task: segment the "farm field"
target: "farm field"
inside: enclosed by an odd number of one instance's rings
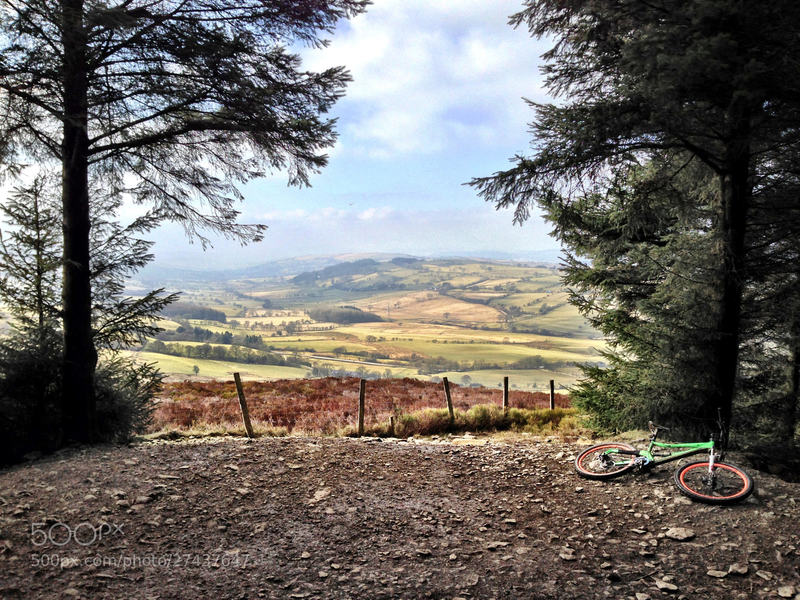
[[[420,322],[441,321],[457,324],[465,323],[469,324],[474,323],[486,324],[495,323],[502,323],[504,319],[504,313],[496,308],[462,300],[435,292],[414,292],[409,294],[402,293],[394,295],[382,296],[356,301],[354,305],[363,310],[377,314],[388,319]]]
[[[199,379],[233,379],[233,372],[239,372],[242,378],[246,380],[263,380],[306,377],[307,371],[303,369],[265,365],[244,364],[224,361],[167,356],[159,353],[142,352],[128,353],[144,362],[159,364],[159,368],[172,379],[183,379],[192,377]],[[200,369],[195,376],[193,368],[195,364]]]
[[[556,390],[566,391],[572,382],[569,372],[543,369],[535,370],[517,370],[513,371],[498,369],[493,370],[478,370],[466,372],[444,372],[439,375],[455,382],[474,384],[489,388],[502,388],[504,375],[509,377],[509,386],[512,390],[521,389],[537,391],[549,389],[549,381],[554,380]],[[470,378],[466,381],[464,377]]]
[[[514,390],[545,390],[552,378],[560,390],[573,385],[580,375],[577,364],[602,362],[603,341],[568,301],[568,294],[560,285],[558,269],[551,265],[512,263],[465,259],[427,260],[404,257],[380,261],[364,259],[341,263],[315,271],[280,277],[201,282],[156,282],[168,289],[182,289],[181,306],[166,314],[160,324],[164,331],[134,354],[140,359],[156,363],[171,379],[229,379],[237,370],[246,379],[292,379],[321,376],[408,377],[437,381],[445,376],[456,382],[495,388],[508,375]],[[250,364],[256,360],[274,364]]]

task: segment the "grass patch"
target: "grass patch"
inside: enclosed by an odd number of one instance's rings
[[[539,409],[530,409],[510,408],[506,413],[501,407],[494,405],[476,405],[465,411],[455,410],[454,420],[451,424],[448,410],[430,408],[399,415],[395,420],[394,436],[403,438],[413,436],[426,436],[450,433],[471,433],[510,431],[540,435],[555,435],[576,436],[586,432],[585,428],[581,425],[577,409],[573,408]],[[381,437],[392,435],[389,424],[381,423],[364,430],[366,434]],[[356,431],[348,430],[345,435],[354,435]]]

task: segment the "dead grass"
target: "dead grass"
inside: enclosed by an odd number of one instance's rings
[[[557,411],[541,410],[549,405],[549,394],[513,391],[509,395],[510,409],[505,415],[500,405],[502,392],[485,388],[466,388],[451,383],[451,392],[456,415],[455,423],[451,425],[441,385],[410,379],[387,379],[367,382],[365,421],[365,431],[372,435],[391,436],[390,417],[395,416],[395,435],[406,437],[412,435],[428,435],[450,431],[483,431],[512,429],[534,433],[553,431],[566,427],[577,428],[577,419],[566,395],[556,395]],[[324,378],[311,380],[285,380],[269,382],[244,382],[244,389],[252,422],[257,435],[286,435],[294,432],[317,435],[353,435],[357,429],[359,379]],[[234,382],[210,382],[167,383],[156,408],[150,433],[155,436],[186,435],[245,435]]]

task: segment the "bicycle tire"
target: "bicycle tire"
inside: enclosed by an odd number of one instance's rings
[[[678,468],[675,472],[674,477],[675,483],[681,493],[693,500],[704,503],[722,505],[738,503],[750,496],[754,489],[754,483],[750,475],[740,468],[729,463],[715,462],[714,467],[715,478],[712,483],[709,479],[709,460],[688,463]]]
[[[634,447],[624,443],[616,442],[608,442],[590,447],[579,454],[575,460],[575,468],[579,476],[589,479],[601,480],[615,478],[631,470],[634,466],[634,455],[620,455],[626,457],[623,465],[618,461],[611,466],[601,459],[608,450],[614,449],[630,451],[637,451]]]

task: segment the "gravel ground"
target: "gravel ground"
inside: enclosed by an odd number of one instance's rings
[[[70,450],[0,472],[0,598],[233,598],[381,598],[703,599],[800,598],[800,486],[755,471],[756,493],[745,503],[731,507],[713,507],[691,502],[674,488],[671,466],[608,483],[581,480],[571,466],[580,445],[527,437],[515,441],[466,437],[411,441],[315,438],[211,439]]]

